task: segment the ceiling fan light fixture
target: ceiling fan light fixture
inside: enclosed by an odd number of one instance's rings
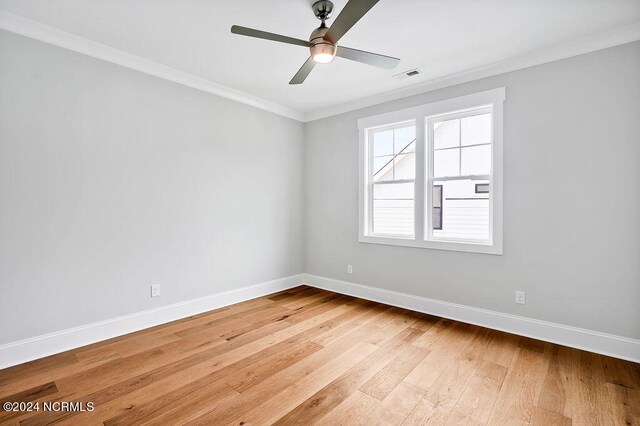
[[[327,43],[319,43],[310,47],[311,55],[314,62],[323,64],[332,62],[334,58],[336,52],[336,48],[334,45]]]
[[[332,62],[336,52],[336,46],[333,44],[325,40],[324,37],[328,30],[323,21],[322,25],[314,30],[311,34],[309,39],[310,45],[310,56],[314,62],[322,64]]]

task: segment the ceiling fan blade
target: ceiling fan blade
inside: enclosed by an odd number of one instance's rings
[[[289,83],[291,85],[295,85],[303,83],[314,67],[315,63],[310,56],[307,60],[295,75]]]
[[[336,56],[355,61],[363,63],[388,69],[392,69],[400,62],[399,58],[392,57],[346,47],[338,46],[336,52]]]
[[[231,26],[231,33],[252,37],[274,41],[306,47],[310,47],[310,43],[307,41],[286,36],[254,29],[235,25]]]
[[[357,22],[380,0],[349,0],[349,1],[342,10],[325,35],[324,39],[334,44]]]

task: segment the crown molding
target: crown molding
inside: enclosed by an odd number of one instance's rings
[[[304,121],[309,122],[352,111],[447,87],[514,71],[579,55],[640,40],[640,22],[632,25],[619,28],[594,35],[536,50],[524,54],[487,65],[429,80],[402,88],[353,101],[305,113]]]
[[[212,94],[299,121],[305,121],[303,113],[246,93],[176,69],[138,56],[43,24],[0,9],[0,28],[20,35],[125,67],[192,88]]]
[[[493,76],[571,57],[640,40],[640,23],[635,24],[530,52],[498,62],[437,78],[383,93],[337,105],[306,112],[298,111],[284,106],[141,57],[46,25],[0,9],[0,28],[17,34],[135,70],[176,83],[261,109],[302,122],[309,122],[450,86]]]

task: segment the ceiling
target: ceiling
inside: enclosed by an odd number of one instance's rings
[[[294,110],[309,114],[372,96],[510,59],[640,23],[640,0],[382,0],[340,40],[341,45],[402,58],[400,64],[395,70],[384,70],[338,58],[331,64],[317,66],[303,85],[291,86],[287,83],[309,55],[306,48],[232,35],[229,30],[232,23],[305,39],[319,23],[311,11],[312,0],[104,0],[0,0],[0,8],[41,23],[159,63]],[[421,75],[401,80],[393,79],[393,74],[419,67]],[[337,15],[347,0],[334,0]]]

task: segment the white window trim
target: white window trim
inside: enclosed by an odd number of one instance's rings
[[[390,245],[503,255],[503,103],[505,99],[505,87],[486,91],[365,118],[358,120],[360,144],[359,155],[359,241],[363,243],[373,243]],[[485,106],[492,106],[493,133],[492,146],[492,204],[490,208],[491,216],[490,224],[493,238],[491,243],[436,240],[424,238],[429,218],[425,211],[427,203],[425,189],[427,182],[427,172],[426,168],[428,148],[428,138],[426,134],[428,118]],[[398,237],[373,235],[368,232],[370,222],[369,201],[369,177],[368,134],[370,129],[409,121],[416,120],[416,172],[414,188],[415,222],[415,237],[400,236]]]

